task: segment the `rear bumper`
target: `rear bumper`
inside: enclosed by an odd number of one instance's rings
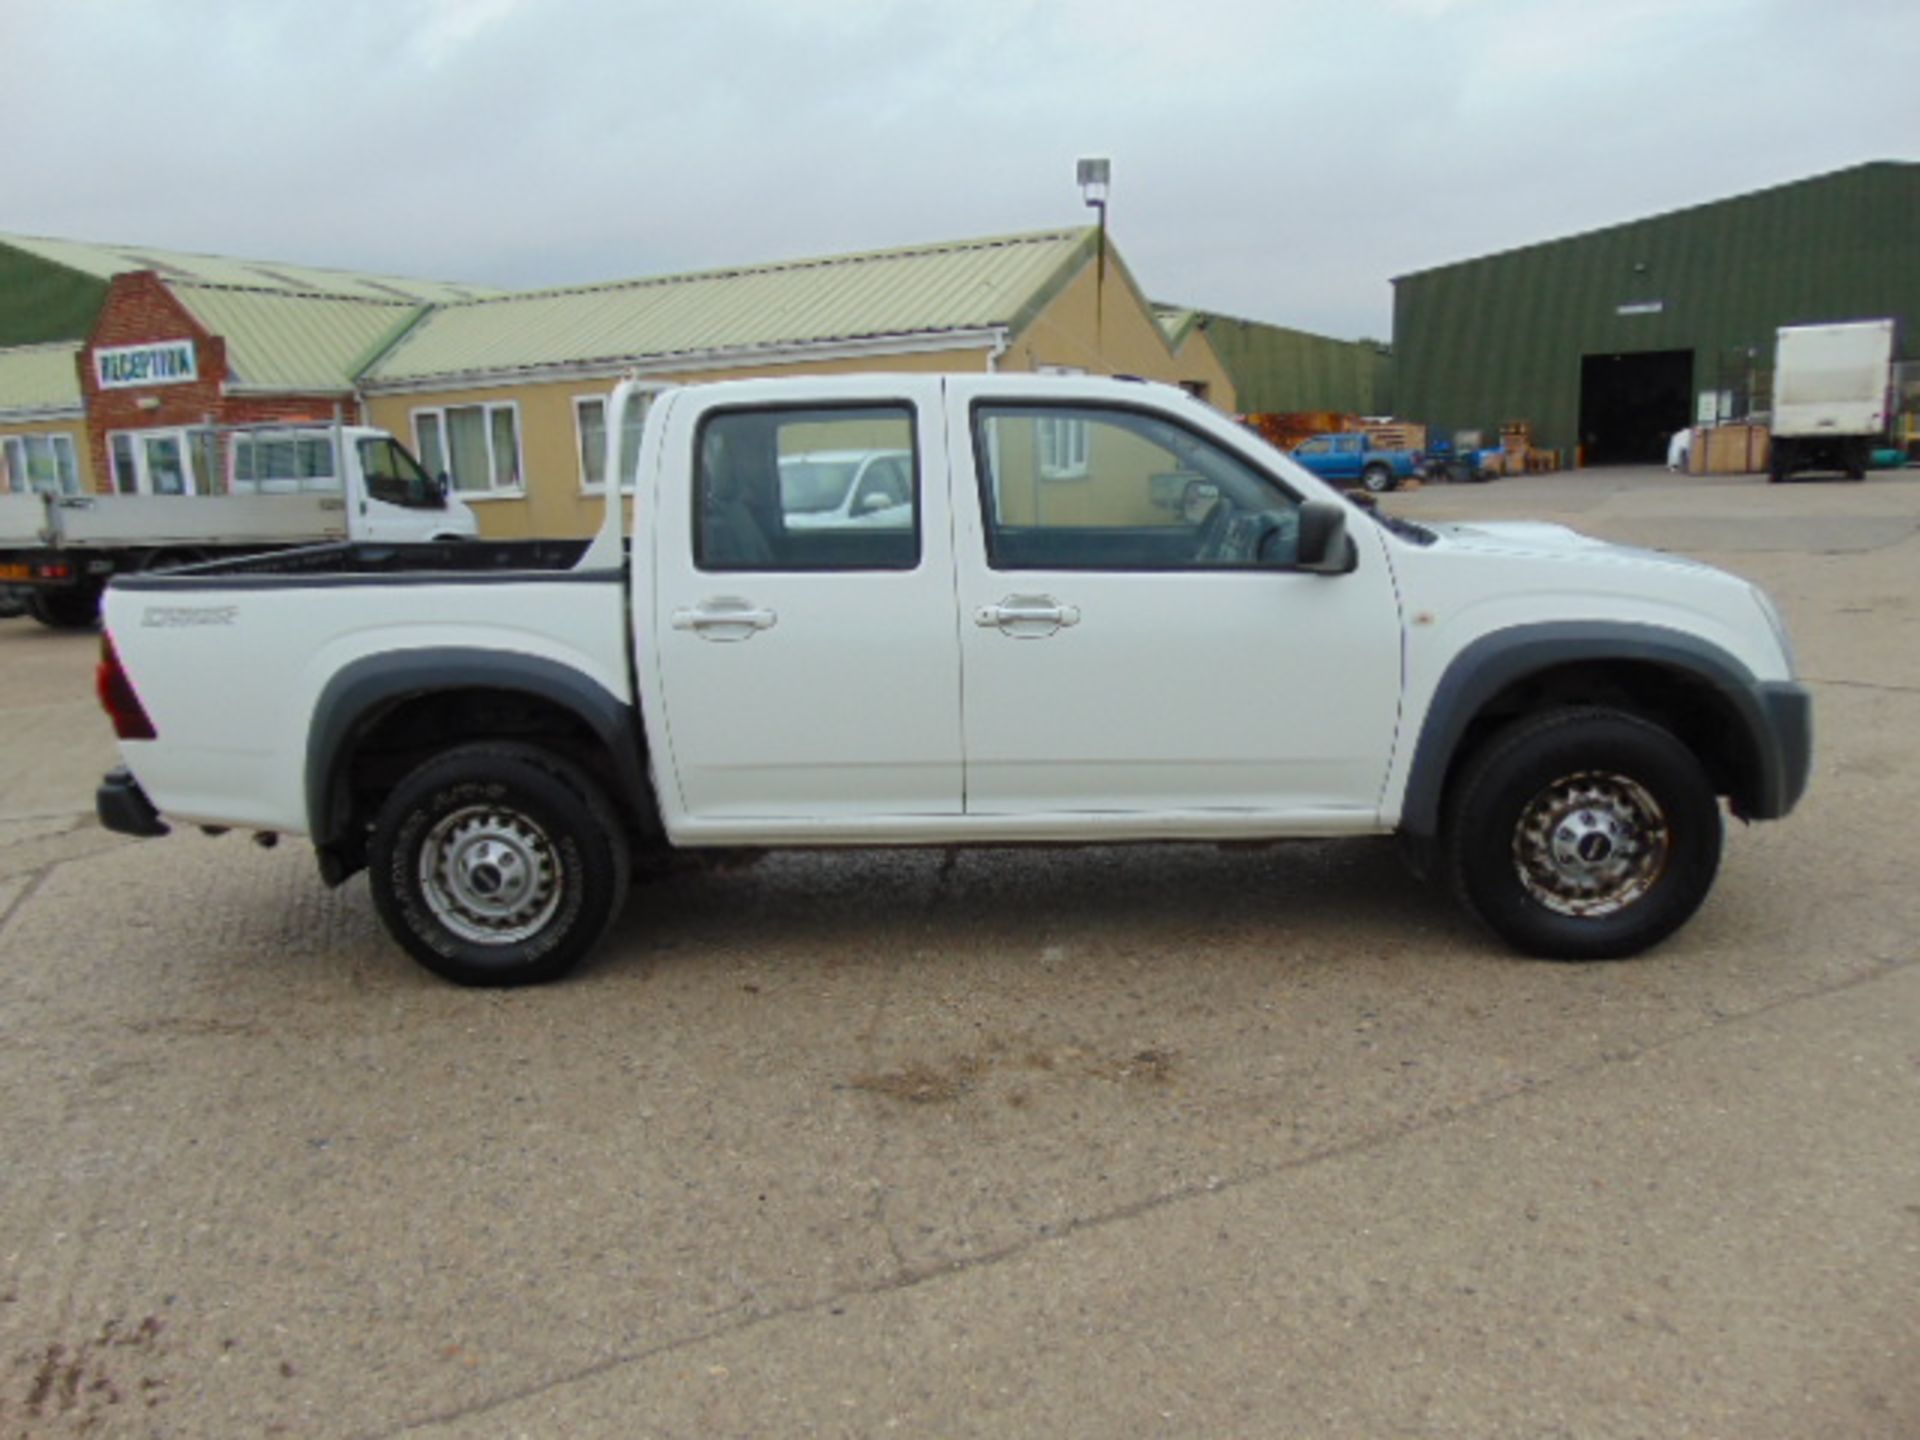
[[[1752,820],[1778,819],[1789,813],[1804,795],[1810,777],[1812,753],[1812,696],[1805,686],[1795,682],[1775,682],[1753,687],[1759,711],[1755,738],[1759,755],[1759,771],[1749,803],[1736,809],[1741,818]]]
[[[170,829],[127,768],[120,766],[109,772],[103,779],[96,792],[96,814],[105,828],[116,833],[140,837],[156,837],[170,834]]]

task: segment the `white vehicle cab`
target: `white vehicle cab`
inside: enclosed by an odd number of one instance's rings
[[[158,570],[338,539],[400,544],[471,539],[478,529],[472,510],[385,431],[363,426],[265,425],[191,428],[132,438],[123,432],[109,436],[109,455],[117,488],[113,494],[87,495],[60,490],[0,495],[0,585],[15,586],[36,618],[53,627],[92,625],[105,586],[114,575]]]
[[[1400,834],[1416,867],[1442,874],[1475,914],[1519,949],[1554,958],[1622,957],[1657,943],[1686,921],[1709,891],[1721,850],[1723,802],[1744,819],[1786,815],[1810,770],[1811,709],[1773,605],[1750,583],[1677,556],[1603,545],[1551,524],[1419,526],[1361,510],[1220,413],[1168,386],[1075,376],[876,374],[718,383],[661,392],[644,422],[630,537],[614,504],[593,542],[483,542],[422,552],[344,544],[113,584],[100,689],[127,763],[102,783],[97,807],[110,829],[152,836],[177,823],[307,835],[331,884],[368,869],[376,907],[396,940],[436,972],[463,983],[521,983],[559,976],[592,947],[621,908],[636,854],[734,847],[1201,840]],[[907,523],[826,525],[801,466],[854,451],[900,462]]]

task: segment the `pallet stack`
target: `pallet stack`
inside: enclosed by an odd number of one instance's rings
[[[1497,473],[1508,476],[1535,473],[1551,473],[1563,468],[1560,451],[1533,446],[1530,422],[1514,421],[1500,426],[1501,455],[1492,467]]]

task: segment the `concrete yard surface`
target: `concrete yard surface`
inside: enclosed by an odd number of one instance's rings
[[[263,851],[237,835],[124,842],[92,822],[91,789],[116,752],[89,690],[98,640],[0,621],[0,1112],[0,1436],[1012,1436],[1910,1437],[1920,1433],[1920,902],[1911,874],[1920,792],[1920,472],[1879,473],[1863,486],[1619,470],[1426,488],[1384,502],[1412,519],[1545,518],[1620,541],[1682,550],[1764,582],[1783,607],[1816,698],[1816,776],[1801,809],[1778,825],[1730,826],[1720,885],[1691,925],[1641,960],[1583,967],[1518,959],[1404,871],[1392,842],[801,854],[640,887],[602,954],[564,984],[512,993],[461,991],[420,972],[377,928],[363,878],[328,892],[301,843]]]

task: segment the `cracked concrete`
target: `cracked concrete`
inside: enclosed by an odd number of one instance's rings
[[[460,992],[420,974],[377,931],[362,882],[326,892],[297,845],[262,853],[238,837],[119,842],[85,813],[113,748],[87,697],[92,641],[0,625],[14,745],[0,758],[0,1338],[0,1434],[344,1436],[1050,1434],[1909,1436],[1920,1431],[1920,1049],[1920,913],[1906,838],[1920,796],[1917,482],[1782,487],[1614,473],[1433,489],[1389,502],[1415,516],[1555,515],[1614,539],[1674,535],[1774,590],[1819,689],[1817,777],[1802,811],[1781,825],[1732,828],[1720,888],[1696,921],[1659,952],[1629,964],[1568,968],[1513,959],[1401,871],[1390,843],[774,856],[755,868],[641,887],[601,960],[566,985],[513,995]]]

